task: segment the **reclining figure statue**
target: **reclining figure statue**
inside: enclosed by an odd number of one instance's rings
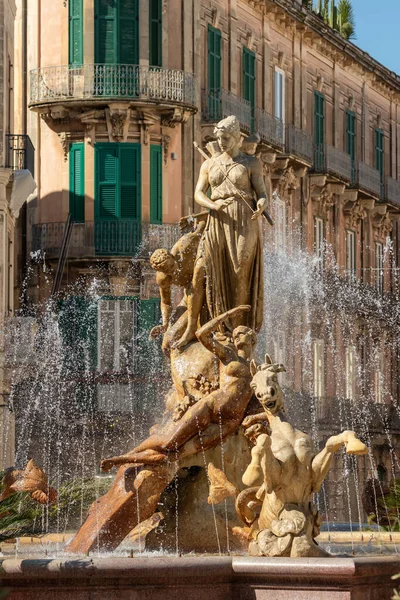
[[[368,453],[366,446],[356,437],[354,431],[346,431],[328,439],[322,451],[316,453],[310,436],[298,430],[285,419],[283,394],[276,375],[286,369],[282,364],[274,364],[266,354],[265,363],[257,366],[253,359],[250,367],[253,378],[251,384],[254,393],[265,412],[247,417],[243,422],[250,438],[255,439],[251,463],[244,473],[242,482],[250,488],[241,492],[236,499],[236,508],[238,515],[247,526],[243,531],[249,541],[249,554],[255,556],[267,556],[316,557],[329,555],[314,542],[321,524],[321,519],[312,500],[313,494],[319,491],[330,467],[334,453],[344,444],[347,453],[360,455]],[[258,516],[254,509],[257,504],[262,506]],[[269,431],[265,434],[266,424]]]

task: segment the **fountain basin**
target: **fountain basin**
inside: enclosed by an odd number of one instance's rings
[[[333,600],[390,600],[396,582],[391,581],[391,575],[400,572],[400,559],[394,557],[316,558],[309,559],[236,557],[161,556],[133,558],[31,559],[5,559],[0,563],[1,587],[9,590],[8,600],[115,600],[204,600]]]

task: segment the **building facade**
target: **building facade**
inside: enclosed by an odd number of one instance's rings
[[[26,304],[34,306],[52,296],[59,298],[60,326],[69,331],[68,310],[78,311],[86,325],[70,338],[70,349],[76,347],[78,337],[96,349],[85,362],[98,387],[93,406],[105,408],[107,396],[126,383],[123,374],[133,369],[132,339],[158,321],[158,291],[147,258],[156,247],[171,247],[179,235],[176,223],[180,217],[197,211],[192,195],[202,159],[193,146],[195,140],[204,148],[213,137],[214,124],[231,113],[239,117],[244,137],[256,132],[260,137],[258,148],[271,198],[270,209],[276,226],[264,233],[267,256],[283,253],[291,261],[302,252],[314,258],[316,278],[324,291],[324,309],[316,302],[307,313],[303,306],[293,321],[286,315],[277,333],[267,329],[262,343],[288,366],[285,381],[289,394],[307,404],[310,425],[316,426],[319,442],[342,426],[370,423],[366,434],[374,451],[358,470],[340,456],[327,489],[331,510],[345,518],[361,508],[346,497],[346,488],[362,490],[367,478],[378,478],[383,489],[398,472],[399,320],[397,313],[400,217],[400,78],[333,30],[299,0],[70,0],[61,4],[48,0],[19,2],[17,21],[21,52],[17,53],[18,71],[30,73],[26,85],[16,86],[20,117],[35,148],[37,197],[28,203],[25,220],[30,277],[26,280]],[[120,390],[120,413],[129,402]],[[96,305],[92,317],[88,316],[95,295]]]

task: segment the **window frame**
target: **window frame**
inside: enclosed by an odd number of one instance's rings
[[[346,275],[350,277],[355,277],[357,269],[357,232],[351,229],[345,229],[345,238],[346,260]],[[351,245],[352,252],[349,253],[351,238],[353,241]]]

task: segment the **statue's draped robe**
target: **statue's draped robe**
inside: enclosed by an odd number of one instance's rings
[[[211,211],[203,237],[200,243],[198,256],[205,258],[206,272],[206,300],[211,319],[237,306],[251,304],[251,311],[240,316],[240,321],[229,326],[241,324],[247,325],[257,332],[261,329],[263,314],[263,267],[260,219],[251,220],[252,211],[256,208],[256,204],[250,178],[249,162],[257,159],[241,154],[228,165],[222,164],[218,158],[210,159],[209,178],[212,200],[231,199],[229,206],[218,211]],[[247,204],[234,189],[238,187],[245,197]]]

